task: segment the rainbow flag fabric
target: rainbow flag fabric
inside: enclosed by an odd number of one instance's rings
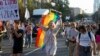
[[[53,20],[55,23],[60,19],[58,14],[56,13],[50,12],[49,14],[44,16],[41,18],[41,22],[40,23],[46,28],[48,28],[48,25],[51,20]],[[45,32],[42,28],[39,28],[38,31],[37,35],[36,40],[35,46],[38,48],[42,48],[44,45]]]

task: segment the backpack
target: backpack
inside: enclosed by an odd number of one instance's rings
[[[91,41],[91,35],[89,31],[88,34],[88,35]],[[80,32],[79,35],[79,39],[80,41],[81,34]]]
[[[78,46],[83,49],[80,50],[83,50],[85,53],[90,52],[91,52],[91,51],[93,47],[91,46],[86,47],[82,46]],[[88,35],[91,41],[92,41],[91,35],[89,31],[88,34]],[[79,39],[80,41],[81,34],[80,32],[79,35]]]

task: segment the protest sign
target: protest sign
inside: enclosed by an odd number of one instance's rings
[[[18,20],[19,19],[19,15],[18,2],[17,1],[19,0],[0,0],[0,20]]]

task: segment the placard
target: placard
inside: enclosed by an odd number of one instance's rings
[[[19,11],[18,4],[18,0],[0,0],[0,20],[18,20],[19,18]]]

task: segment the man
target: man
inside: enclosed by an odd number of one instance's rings
[[[76,54],[75,56],[77,56],[77,55],[80,56],[92,56],[92,50],[94,55],[95,55],[96,51],[96,47],[95,38],[94,34],[91,32],[89,32],[87,31],[85,26],[84,25],[79,27],[79,32],[80,32],[76,39],[76,43],[77,41],[76,46]]]
[[[19,29],[19,21],[15,21],[14,24],[14,28],[12,30],[12,35],[14,43],[13,44],[13,56],[22,56],[23,48],[23,30]]]
[[[69,30],[68,37],[69,35],[68,40],[69,42],[68,53],[69,56],[73,56],[74,52],[74,49],[76,45],[76,36],[78,35],[78,31],[76,29],[76,24],[77,23],[73,22],[71,24],[71,29]]]
[[[70,23],[67,23],[67,25],[65,25],[65,29],[64,30],[66,39],[66,43],[67,47],[69,46],[69,42],[67,38],[69,38],[69,34],[68,36],[69,32],[69,29],[70,31],[71,27]]]
[[[10,43],[8,43],[12,45],[13,40],[12,42],[12,40],[11,29],[10,21],[7,21],[6,24],[7,36],[9,39]]]

